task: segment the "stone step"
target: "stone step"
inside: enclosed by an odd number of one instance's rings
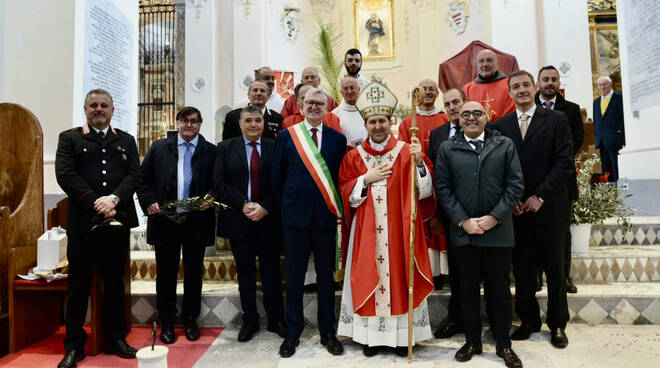
[[[641,282],[650,281],[660,281],[660,245],[619,245],[615,246],[605,246],[591,247],[588,253],[572,255],[571,266],[571,277],[577,281]]]
[[[660,281],[660,245],[618,245],[616,246],[602,246],[592,247],[588,253],[582,254],[573,254],[571,272],[571,277],[577,281],[606,281],[629,282]],[[231,282],[236,282],[236,266],[232,255],[229,250],[216,251],[216,255],[205,258],[203,266],[204,281]],[[154,251],[131,251],[131,276],[134,281],[140,280],[147,281],[156,279],[156,267]],[[284,276],[285,259],[281,259],[281,271]],[[179,279],[183,280],[183,267],[179,271]]]
[[[644,282],[633,283],[621,282],[576,282],[579,292],[575,294],[568,294],[568,307],[572,323],[587,323],[591,325],[606,324],[621,324],[625,325],[638,324],[660,325],[660,283]],[[203,285],[202,304],[199,322],[201,326],[212,327],[237,327],[241,321],[241,309],[237,283],[209,282]],[[132,311],[134,324],[147,325],[157,318],[155,285],[154,281],[132,281]],[[444,289],[432,293],[428,299],[432,325],[437,326],[446,315],[449,296],[449,292]],[[315,293],[305,293],[303,302],[306,324],[310,327],[316,326],[317,305]],[[544,319],[547,301],[547,293],[545,288],[537,295]],[[262,324],[266,324],[265,313],[261,304],[262,296],[258,291],[258,308]],[[177,286],[177,299],[180,306],[184,286],[180,282]],[[335,300],[336,313],[339,311],[341,292],[337,290]],[[482,296],[482,313],[486,310]],[[481,320],[487,321],[485,314]],[[511,288],[512,294],[515,294],[515,289]]]
[[[643,217],[641,216],[631,217],[631,228],[627,231],[616,223],[613,219],[607,220],[604,224],[592,226],[590,240],[590,247],[621,245],[660,245],[660,217],[654,216]]]

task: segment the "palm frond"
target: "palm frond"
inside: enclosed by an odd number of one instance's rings
[[[343,60],[336,57],[335,49],[339,43],[341,37],[341,33],[336,31],[335,27],[331,24],[325,22],[319,17],[317,20],[319,31],[316,41],[313,42],[313,45],[318,52],[315,58],[316,66],[326,86],[326,92],[338,102],[341,102],[341,97],[339,83],[339,77],[343,64]]]

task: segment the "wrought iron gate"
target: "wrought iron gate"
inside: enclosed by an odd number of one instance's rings
[[[176,99],[175,84],[176,42],[177,38],[176,29],[176,11],[172,0],[141,0],[139,10],[139,90],[138,113],[138,149],[141,156],[145,155],[152,142],[165,136],[167,131],[175,129]]]

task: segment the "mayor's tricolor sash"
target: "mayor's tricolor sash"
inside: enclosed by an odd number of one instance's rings
[[[296,149],[304,164],[322,195],[328,208],[337,218],[336,253],[336,265],[337,273],[340,277],[341,259],[340,251],[341,247],[341,224],[343,213],[341,205],[341,200],[334,183],[328,167],[319,149],[315,144],[305,126],[304,121],[287,128],[291,136]]]

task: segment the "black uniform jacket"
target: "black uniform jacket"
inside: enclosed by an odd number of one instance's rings
[[[55,169],[57,182],[69,198],[67,232],[71,235],[82,235],[89,231],[94,224],[98,223],[99,217],[94,209],[94,202],[100,197],[113,194],[119,197],[120,201],[116,208],[117,214],[115,218],[129,228],[137,226],[138,222],[133,198],[133,194],[139,185],[139,158],[134,137],[122,130],[110,127],[104,140],[93,129],[78,127],[60,133],[56,155]]]

